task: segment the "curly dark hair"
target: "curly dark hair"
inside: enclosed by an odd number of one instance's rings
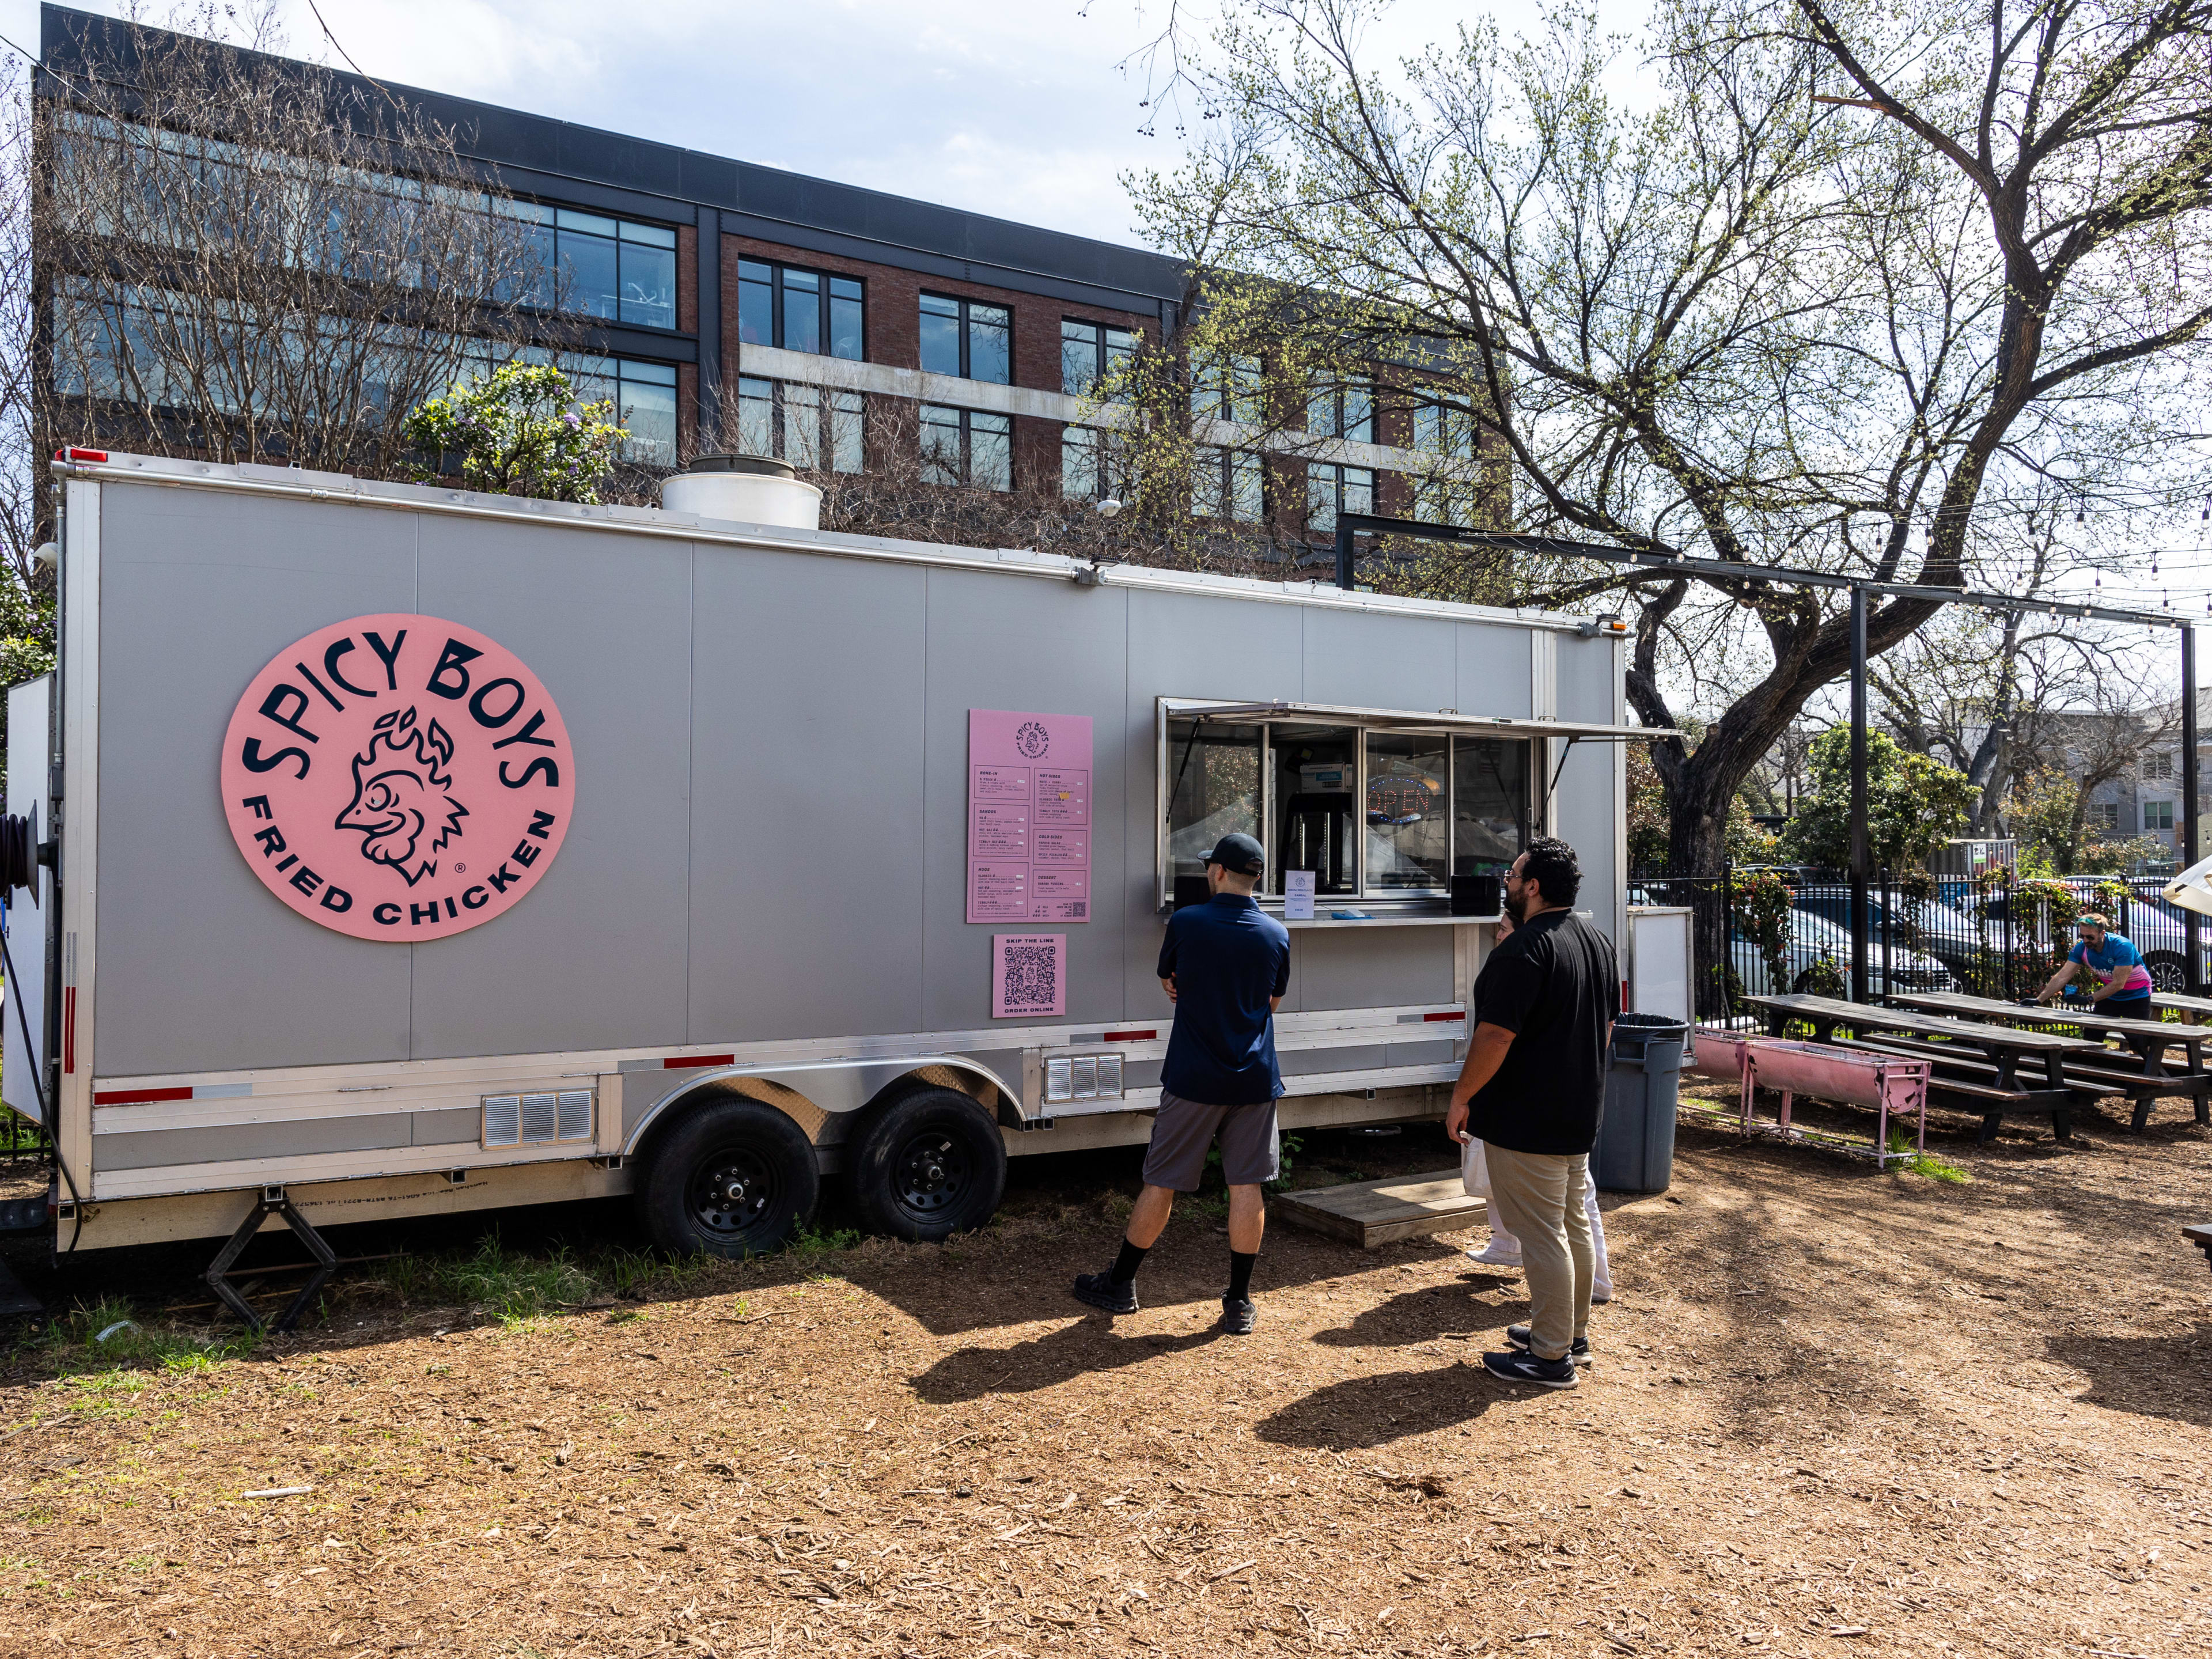
[[[1522,879],[1538,883],[1546,906],[1571,906],[1578,893],[1582,878],[1577,855],[1571,845],[1555,837],[1540,837],[1528,842]]]

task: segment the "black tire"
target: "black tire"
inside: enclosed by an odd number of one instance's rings
[[[802,1129],[784,1113],[752,1100],[723,1097],[690,1109],[656,1140],[636,1190],[640,1218],[655,1243],[672,1253],[742,1259],[777,1249],[812,1216],[819,1194],[816,1154]]]
[[[974,1099],[954,1090],[937,1086],[909,1093],[871,1109],[849,1143],[848,1178],[855,1206],[866,1230],[911,1241],[934,1242],[981,1226],[990,1219],[1003,1195],[1006,1166],[1005,1145],[996,1123]]]
[[[2185,957],[2179,953],[2169,951],[2152,951],[2144,957],[2144,964],[2157,993],[2166,994],[2180,994],[2187,992],[2187,969]]]

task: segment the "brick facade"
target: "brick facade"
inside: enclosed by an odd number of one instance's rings
[[[1076,319],[1134,330],[1156,343],[1159,332],[1156,318],[1053,300],[974,283],[951,280],[730,234],[722,237],[723,357],[726,377],[732,381],[742,363],[737,298],[739,259],[751,258],[860,278],[863,284],[864,351],[866,362],[919,369],[919,302],[924,291],[1006,307],[1012,314],[1013,385],[1052,392],[1061,390],[1060,329],[1062,319]],[[1013,467],[1016,489],[1057,489],[1060,477],[1060,422],[1017,416],[1013,421]]]

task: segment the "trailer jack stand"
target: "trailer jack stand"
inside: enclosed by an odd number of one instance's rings
[[[292,1205],[282,1187],[265,1187],[238,1228],[207,1268],[205,1280],[216,1297],[244,1321],[249,1330],[258,1334],[264,1328],[263,1321],[227,1279],[228,1273],[272,1212],[280,1215],[318,1264],[307,1282],[274,1323],[276,1332],[290,1332],[337,1267],[336,1253]]]

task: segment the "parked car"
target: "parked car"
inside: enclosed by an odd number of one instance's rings
[[[1899,901],[1891,908],[1878,890],[1869,894],[1870,941],[1877,947],[1886,932],[1893,939],[1911,939],[1917,948],[1942,963],[1954,975],[1970,973],[1989,950],[2003,948],[2001,931],[1988,930],[1971,911],[1940,900]],[[1849,935],[1850,894],[1848,885],[1825,883],[1801,887],[1792,896],[1795,908],[1812,914]]]
[[[2172,993],[2187,989],[2185,912],[2161,896],[2154,884],[2136,885],[2124,914],[2113,917],[2114,927],[2138,947],[2157,991]],[[2015,921],[2009,937],[2015,954],[2054,959],[2061,948],[2071,948],[2072,929],[2051,929],[2045,921],[2031,924]],[[1973,898],[1960,908],[1983,920],[1990,948],[2002,950],[2006,943],[2002,895],[1990,894]],[[2062,878],[2086,908],[2100,902],[2096,893],[2110,878]],[[2208,921],[2199,931],[2199,950],[2207,980],[2212,980],[2212,921]],[[1930,939],[1929,945],[1942,954],[1940,945]]]
[[[1732,924],[1730,931],[1730,958],[1740,987],[1747,994],[1770,994],[1784,992],[1804,993],[1814,988],[1823,959],[1833,964],[1847,997],[1851,994],[1851,939],[1848,930],[1810,912],[1794,909],[1789,913],[1790,930],[1784,950],[1784,982],[1776,985],[1764,951]],[[1893,944],[1886,948],[1878,938],[1869,941],[1869,995],[1876,1000],[1896,992],[1945,992],[1956,988],[1956,981],[1939,959],[1923,951]]]

